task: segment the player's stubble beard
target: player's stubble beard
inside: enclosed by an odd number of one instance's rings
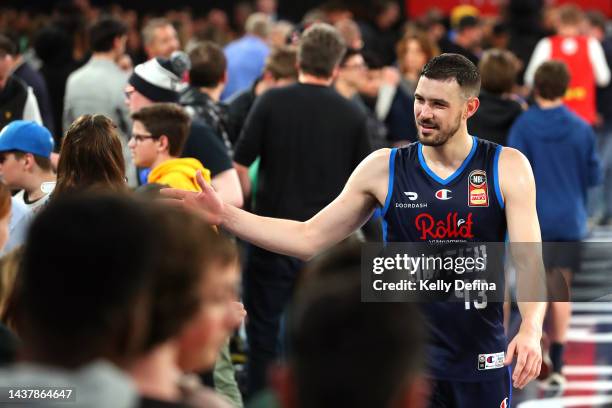
[[[437,126],[437,133],[433,135],[429,136],[424,136],[419,128],[418,132],[418,138],[420,143],[425,146],[432,146],[434,147],[444,145],[459,129],[461,125],[461,121],[462,115],[460,111],[453,125],[448,130],[440,129],[438,124],[432,121],[417,121],[418,124],[431,125]]]

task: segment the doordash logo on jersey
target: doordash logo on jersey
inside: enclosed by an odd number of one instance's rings
[[[457,212],[447,214],[446,218],[442,220],[435,220],[434,217],[427,213],[420,213],[415,219],[416,228],[421,234],[420,239],[424,240],[431,239],[447,239],[460,238],[467,239],[474,238],[472,231],[472,213],[468,213],[466,220],[459,217]]]

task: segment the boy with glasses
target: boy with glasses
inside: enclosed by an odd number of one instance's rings
[[[200,161],[191,157],[179,158],[183,150],[189,129],[189,115],[178,105],[171,103],[157,103],[143,108],[132,114],[133,125],[132,130],[132,136],[128,144],[135,164],[140,167],[151,167],[147,182],[173,186],[179,186],[192,191],[200,191],[195,178],[197,169],[201,171],[206,181],[210,184],[210,171],[204,167]]]
[[[132,114],[133,123],[132,136],[128,144],[134,163],[140,167],[148,167],[152,169],[147,178],[147,183],[154,183],[194,191],[200,190],[195,178],[196,171],[200,170],[204,176],[205,180],[210,184],[210,171],[203,166],[201,162],[194,158],[180,158],[187,137],[190,121],[189,116],[180,106],[170,103],[158,103],[143,108]]]

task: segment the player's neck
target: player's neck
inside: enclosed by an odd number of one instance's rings
[[[466,126],[464,126],[444,144],[440,146],[423,146],[423,154],[426,161],[430,166],[456,167],[460,166],[468,155],[472,147],[472,137],[468,134]]]

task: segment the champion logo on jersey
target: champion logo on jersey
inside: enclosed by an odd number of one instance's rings
[[[465,219],[460,219],[457,212],[448,213],[446,218],[442,220],[435,220],[434,217],[427,213],[420,213],[415,219],[416,229],[421,233],[420,240],[435,239],[451,239],[458,238],[469,239],[474,238],[472,231],[472,213],[469,213]]]
[[[445,189],[439,189],[441,190],[437,190],[435,194],[435,197],[440,200],[448,200],[452,198],[450,195],[452,192],[451,190]]]
[[[481,170],[474,170],[469,174],[468,181],[468,207],[489,207],[488,194],[487,176],[485,171]]]
[[[509,408],[508,402],[508,398],[507,397],[501,402],[500,407],[501,408]]]
[[[405,195],[410,199],[408,200],[414,201],[418,199],[418,194],[415,192],[404,192],[404,196]]]

